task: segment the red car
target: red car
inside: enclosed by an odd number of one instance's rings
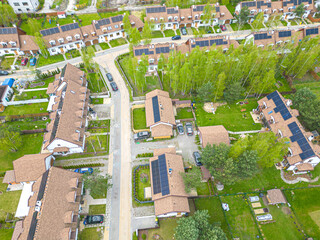
[[[220,27],[222,31],[226,31],[226,29],[225,25],[220,25]]]
[[[21,60],[21,66],[26,66],[28,61],[28,58],[25,58]]]

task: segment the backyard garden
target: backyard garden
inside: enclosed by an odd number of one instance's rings
[[[177,108],[177,114],[176,119],[193,119],[193,116],[192,111],[190,107],[185,107],[187,108]]]
[[[146,117],[145,108],[136,108],[134,109],[133,110],[133,128],[136,130],[146,129],[147,128],[146,123]]]
[[[88,131],[88,132],[93,133],[106,133],[110,131],[110,119],[106,119],[108,120],[94,120],[89,122]]]
[[[86,140],[86,152],[90,153],[105,152],[108,154],[109,148],[109,135],[92,135],[94,136],[87,137]]]

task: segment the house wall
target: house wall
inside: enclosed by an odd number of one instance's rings
[[[156,216],[159,218],[163,218],[168,217],[177,216],[178,214],[179,213],[182,215],[185,215],[186,213],[187,212],[171,212],[169,213]]]
[[[15,13],[21,14],[22,13],[32,13],[36,11],[39,6],[39,1],[37,0],[8,0],[8,2],[12,7]]]
[[[0,49],[0,56],[2,56],[12,54],[16,55],[19,54],[19,49],[17,48],[6,48],[4,49]]]
[[[63,52],[68,52],[70,50],[74,49],[78,49],[77,44],[78,44],[80,48],[85,47],[84,41],[80,40],[79,41],[73,42],[68,43],[63,45],[55,46],[48,48],[48,50],[51,56],[53,55],[60,54],[62,53],[61,48],[63,49]]]
[[[51,155],[49,156],[45,159],[46,170],[48,170],[51,166],[51,159],[53,158],[54,161],[54,157]]]
[[[126,34],[123,29],[119,29],[121,30],[115,32],[104,34],[99,36],[99,40],[98,38],[99,43],[105,42],[116,39],[123,38],[127,35]]]
[[[2,105],[4,106],[8,106],[9,98],[8,98],[10,94],[13,94],[13,90],[8,86],[3,96],[2,101]]]
[[[66,147],[70,149],[68,153],[68,154],[75,153],[82,153],[84,151],[84,147],[85,137],[82,146],[77,145],[67,141],[60,139],[56,139],[51,142],[47,148],[50,152],[53,152],[53,149],[57,147]]]

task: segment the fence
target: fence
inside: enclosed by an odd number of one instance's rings
[[[151,203],[154,201],[150,200],[144,201],[140,201],[137,197],[136,189],[137,185],[136,187],[137,181],[136,183],[137,175],[137,171],[138,171],[140,167],[149,167],[149,164],[143,164],[145,165],[140,165],[135,168],[133,174],[133,196],[135,200],[136,201],[141,204],[146,203]]]
[[[127,85],[131,88],[129,90],[128,88],[131,97],[135,96],[134,95],[133,90],[133,88],[130,82],[127,78],[126,74],[125,74],[123,69],[122,68],[120,63],[119,62],[119,58],[120,56],[117,56],[115,60],[117,67],[122,71],[120,72],[121,74],[125,79],[127,84],[125,85]],[[121,55],[121,58],[123,56],[125,55]]]
[[[47,99],[29,99],[31,100],[15,101],[11,101],[6,104],[11,105],[21,105],[25,104],[40,103],[49,102],[49,100]]]

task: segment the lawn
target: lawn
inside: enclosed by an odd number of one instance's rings
[[[276,90],[278,90],[280,92],[285,92],[290,91],[292,90],[289,85],[288,80],[287,82],[286,78],[281,75],[282,76],[277,76],[276,78],[276,82],[275,86],[271,89],[267,90],[269,91],[264,91],[264,93],[270,93]]]
[[[151,37],[154,38],[163,38],[163,35],[161,31],[152,31],[152,33]]]
[[[222,202],[228,204],[230,208],[230,211],[225,212],[232,231],[233,238],[248,239],[256,239],[260,235],[256,224],[250,210],[247,200],[243,198],[243,195],[233,195],[235,196],[221,197]]]
[[[145,108],[135,108],[137,109],[133,109],[133,128],[136,130],[145,129],[147,128],[146,123],[146,119]]]
[[[65,53],[66,58],[68,59],[77,58],[75,57],[80,57],[81,55],[79,50],[78,49],[74,49],[72,50],[71,50]]]
[[[86,228],[81,231],[78,236],[79,240],[92,240],[101,239],[103,235],[104,229],[103,227],[96,227],[92,228]]]
[[[90,205],[89,208],[89,213],[90,215],[105,214],[106,212],[106,204],[103,204],[99,205]]]
[[[91,152],[97,152],[104,151],[108,151],[109,147],[109,136],[107,135],[99,135],[95,136],[91,136],[86,138],[86,148],[87,148],[86,152],[90,153]]]
[[[191,29],[193,33],[193,35],[197,35],[199,32],[196,28],[192,27]]]
[[[294,20],[290,20],[288,21],[292,24],[290,25],[293,26],[298,25],[296,21]]]
[[[41,55],[40,54],[37,60],[37,67],[41,67],[46,65],[53,64],[59,62],[64,61],[64,58],[62,54],[56,54],[58,55],[48,56],[48,58],[45,58]]]
[[[99,43],[100,47],[104,50],[111,48],[110,47],[108,43],[102,42],[104,43]]]
[[[121,15],[125,13],[127,11],[115,11],[113,12],[103,12],[99,13],[100,16],[103,20],[103,18],[107,18],[109,17]],[[127,13],[129,14],[128,10]]]
[[[122,45],[127,44],[127,41],[123,38],[120,38],[112,40],[108,43],[110,43],[111,47],[116,47]]]
[[[141,201],[147,200],[144,197],[144,188],[149,187],[151,187],[150,176],[150,168],[141,168],[141,166],[137,172],[138,180],[137,178],[137,183],[138,183],[136,188],[137,192],[137,198]]]
[[[4,112],[0,113],[0,116],[15,115],[22,115],[29,114],[42,113],[47,112],[47,108],[48,104],[47,102],[43,103],[37,103],[20,105],[10,106],[6,107]]]
[[[103,102],[104,98],[93,98],[91,101],[92,104],[103,104]]]
[[[284,20],[279,21],[284,25],[282,26],[287,26],[288,24],[288,22]]]
[[[95,127],[99,127],[103,128],[106,127],[110,128],[110,120],[92,120],[94,121],[90,121],[88,127],[90,128]]]
[[[45,128],[47,123],[51,121],[49,120],[41,121],[43,120],[36,121],[29,121],[23,120],[25,121],[18,121],[6,122],[5,125],[14,127],[20,130],[28,130],[39,129],[43,129]]]
[[[29,91],[23,92],[19,95],[15,95],[14,101],[18,101],[34,99],[44,99],[50,97],[46,94],[46,90],[42,90],[38,91]]]
[[[210,113],[206,112],[203,108],[203,104],[197,104],[196,112],[197,124],[201,126],[224,125],[225,128],[230,131],[240,131],[257,130],[261,130],[261,123],[254,123],[254,122],[250,114],[250,111],[258,106],[256,100],[251,99],[248,100],[249,104],[240,105],[235,103],[233,104],[229,104],[218,107],[215,114]],[[241,110],[246,110],[242,112]]]
[[[319,240],[320,232],[320,206],[319,202],[320,196],[320,188],[311,188],[309,189],[300,189],[289,191],[285,191],[285,194],[289,203],[291,204],[300,224],[302,224],[303,231],[309,236],[307,237],[312,237]]]
[[[101,193],[97,195],[93,194],[90,193],[91,196],[95,199],[102,199],[106,198],[107,194],[107,189],[105,188],[103,192],[99,192]]]
[[[215,25],[214,28],[215,33],[221,33],[222,32],[219,26],[217,25]]]
[[[319,100],[320,98],[320,86],[319,81],[318,81],[309,73],[308,72],[305,76],[300,79],[296,79],[293,81],[293,85],[297,90],[305,87],[309,88],[318,98]]]
[[[158,234],[161,238],[160,239],[166,240],[173,239],[173,237],[175,232],[175,228],[176,228],[178,224],[177,221],[180,219],[176,218],[167,218],[169,219],[164,218],[162,219],[160,219],[159,222],[160,228],[157,228],[148,230],[148,240],[150,240],[154,239],[153,236],[154,235]]]
[[[26,135],[21,135],[22,141],[22,145],[17,152],[4,151],[3,149],[0,149],[0,173],[8,170],[13,169],[12,162],[14,160],[21,157],[26,154],[35,154],[40,153],[43,140],[43,134],[30,134]]]
[[[87,76],[88,83],[88,87],[92,93],[96,93],[103,92],[107,91],[107,89],[105,85],[105,83],[103,79],[102,80],[99,73],[97,78],[96,75],[96,73],[89,73]]]
[[[240,29],[238,29],[239,27],[238,23],[234,23],[230,24],[230,25],[234,31],[243,30],[250,30],[252,29],[250,25],[247,23],[243,25],[242,25]]]
[[[231,237],[226,220],[224,216],[223,210],[221,206],[221,203],[218,197],[210,197],[208,198],[199,198],[195,199],[196,210],[208,210],[210,217],[209,222],[214,225],[216,226],[220,226],[225,233],[226,233],[228,238],[231,239]]]
[[[69,15],[65,18],[61,18],[57,19],[57,21],[60,26],[73,23],[75,22],[72,20],[76,20],[76,18],[70,15]]]
[[[82,26],[84,26],[92,24],[92,21],[95,20],[99,20],[101,19],[99,15],[97,13],[93,13],[91,14],[87,14],[77,15],[77,18],[78,16],[80,23],[81,21]]]
[[[15,58],[13,57],[12,57],[8,58],[10,57],[4,58],[5,57],[1,58],[1,62],[0,69],[3,70],[10,70]]]
[[[177,108],[177,114],[176,119],[190,119],[192,118],[193,120],[193,116],[191,108],[187,107],[188,108]]]
[[[0,239],[3,240],[11,240],[12,238],[12,236],[14,229],[0,229]]]
[[[209,186],[207,182],[204,182],[200,184],[202,185],[195,190],[197,190],[197,194],[200,195],[210,195],[210,193]]]
[[[171,29],[167,29],[169,30],[164,30],[165,37],[171,37],[175,36],[175,32]]]
[[[48,87],[48,85],[54,81],[55,77],[53,76],[54,77],[50,77],[43,80],[33,81],[29,84],[28,89],[46,88]],[[37,86],[35,87],[31,87],[32,84],[40,83],[41,82],[45,83],[42,85]]]
[[[181,34],[180,29],[176,29],[176,35],[180,35],[181,37]]]

